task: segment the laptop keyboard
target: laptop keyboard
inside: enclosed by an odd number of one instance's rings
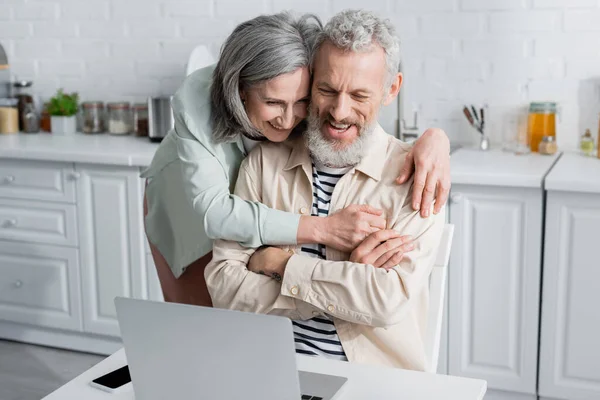
[[[302,395],[301,400],[323,400],[323,398],[322,397],[307,395]]]

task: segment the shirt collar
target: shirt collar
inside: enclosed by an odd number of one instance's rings
[[[377,181],[381,179],[386,159],[385,155],[387,151],[389,140],[389,136],[377,122],[374,130],[370,146],[366,154],[361,161],[354,169],[368,176]],[[289,170],[301,165],[308,177],[312,176],[312,161],[303,134],[289,141],[289,145],[292,146],[292,151],[283,170]]]

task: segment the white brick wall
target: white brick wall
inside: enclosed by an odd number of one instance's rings
[[[580,134],[587,128],[597,129],[597,114],[589,110],[600,110],[600,0],[267,0],[3,0],[0,9],[0,41],[9,54],[14,76],[35,79],[34,87],[45,99],[61,86],[70,91],[78,91],[84,99],[141,101],[148,95],[173,94],[182,79],[188,55],[196,44],[207,44],[216,55],[224,39],[239,22],[259,14],[291,9],[300,12],[313,12],[325,20],[341,9],[362,7],[373,10],[390,19],[401,35],[405,75],[404,108],[410,123],[413,109],[420,110],[420,126],[442,126],[454,140],[475,141],[476,136],[465,122],[461,111],[463,104],[488,105],[490,135],[497,142],[508,137],[518,115],[532,100],[557,100],[563,109],[558,142],[564,148],[576,146]],[[383,110],[381,120],[386,129],[392,129],[395,113],[393,106]]]

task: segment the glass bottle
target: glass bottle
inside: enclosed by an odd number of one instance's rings
[[[585,133],[582,137],[580,143],[580,148],[583,154],[587,156],[589,156],[593,155],[594,149],[594,142],[590,129],[586,129]]]

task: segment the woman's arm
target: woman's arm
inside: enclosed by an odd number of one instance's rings
[[[191,119],[176,113],[175,124],[178,158],[181,165],[180,171],[186,198],[190,201],[193,208],[202,223],[207,236],[213,240],[220,239],[238,242],[243,246],[255,248],[264,245],[292,245],[310,243],[321,243],[343,251],[352,251],[367,236],[377,230],[385,228],[385,220],[381,217],[382,211],[366,205],[352,205],[341,211],[326,218],[300,215],[270,208],[258,202],[245,200],[231,193],[229,179],[225,171],[228,166],[222,164],[214,154],[190,133],[190,129],[198,130]]]
[[[425,218],[429,216],[430,209],[435,196],[434,214],[438,213],[446,203],[450,189],[450,145],[448,137],[442,129],[436,128],[430,128],[417,140],[408,155],[397,181],[400,184],[405,183],[414,171],[414,190],[412,198],[412,206],[414,210],[421,210],[421,216]]]

